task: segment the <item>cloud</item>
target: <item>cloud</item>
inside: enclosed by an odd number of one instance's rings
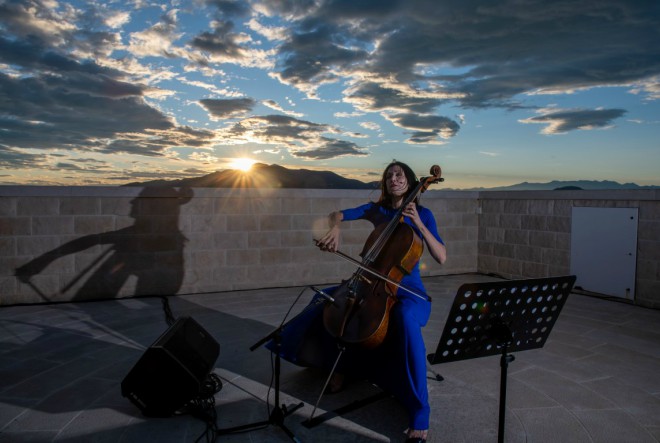
[[[326,23],[320,23],[312,29],[304,32],[294,32],[278,49],[279,62],[277,66],[278,72],[271,74],[283,83],[291,85],[307,92],[311,97],[315,97],[317,88],[322,84],[336,82],[341,79],[339,72],[349,68],[351,64],[363,62],[368,54],[366,50],[349,44],[340,28],[336,28]]]
[[[91,168],[73,157],[123,152],[148,158],[192,158],[181,151],[188,147],[209,153],[235,143],[260,143],[300,158],[328,159],[346,155],[366,156],[368,150],[343,139],[373,136],[338,128],[315,113],[286,110],[282,106],[285,96],[323,100],[322,105],[341,101],[342,108],[327,118],[353,118],[352,124],[375,130],[377,120],[382,134],[396,128],[400,134],[387,134],[388,141],[406,136],[408,144],[440,144],[460,135],[466,109],[518,109],[537,114],[517,122],[544,124],[543,135],[609,127],[628,111],[614,104],[605,109],[552,109],[543,100],[555,102],[556,95],[581,95],[593,88],[622,87],[646,102],[660,99],[660,59],[656,45],[660,38],[660,18],[654,2],[610,0],[592,1],[557,0],[552,2],[525,0],[442,2],[435,0],[384,0],[376,2],[341,0],[188,0],[165,3],[133,1],[130,9],[122,2],[55,2],[48,0],[0,1],[0,145],[4,161],[17,167],[51,167],[58,162],[69,170]],[[276,94],[250,77],[255,73],[276,79],[291,90]],[[230,121],[221,129],[202,129],[178,124],[205,120],[191,103],[201,106],[210,118],[199,125]],[[286,115],[258,115],[263,106]],[[70,153],[56,161],[51,154],[57,150]],[[478,117],[471,115],[473,128],[481,126]]]
[[[203,99],[199,101],[200,105],[210,113],[212,119],[216,120],[234,118],[244,116],[255,106],[256,102],[253,98],[238,98],[236,99]]]
[[[364,128],[367,129],[375,131],[379,131],[381,128],[379,124],[374,122],[368,121],[370,122],[360,122],[359,125]]]
[[[313,160],[324,160],[346,156],[365,156],[369,154],[354,143],[346,141],[322,137],[320,140],[322,141],[322,146],[312,149],[292,151],[292,154],[297,157]]]
[[[460,128],[458,123],[449,118],[435,115],[425,115],[408,113],[404,114],[387,115],[386,118],[398,126],[407,129],[414,131],[409,139],[409,143],[441,143],[440,139],[448,139],[456,135]]]
[[[521,123],[538,123],[548,125],[540,132],[548,135],[561,134],[575,130],[589,130],[606,128],[611,126],[614,120],[623,116],[627,112],[622,109],[598,109],[594,110],[580,109],[575,109],[559,110],[550,108],[537,111],[541,115],[520,120]]]
[[[135,32],[130,35],[130,42],[128,49],[132,54],[138,57],[153,56],[162,56],[171,58],[183,55],[181,51],[173,43],[183,35],[177,31],[177,10],[171,10],[161,17],[161,21],[143,31]]]
[[[294,21],[289,39],[280,48],[280,56],[285,57],[276,78],[314,96],[319,85],[351,79],[345,101],[366,112],[433,113],[441,104],[453,102],[465,108],[523,108],[533,106],[525,102],[525,95],[546,90],[556,94],[602,86],[645,85],[636,89],[656,98],[654,83],[641,83],[660,72],[660,58],[654,49],[660,39],[659,14],[643,2],[624,2],[609,0],[598,2],[535,2],[505,1],[499,2],[439,3],[434,0],[372,2],[353,2],[338,0],[321,2],[320,7]]]
[[[351,142],[325,136],[326,133],[335,134],[341,133],[338,129],[330,125],[314,123],[288,116],[276,115],[268,115],[266,116],[255,116],[242,120],[226,130],[222,139],[226,142],[243,143],[252,142],[275,145],[287,149],[291,155],[301,158],[312,159],[326,159],[350,155],[365,156],[367,151]]]
[[[47,165],[48,156],[44,154],[34,154],[21,150],[4,146],[0,144],[0,167],[8,169],[30,169],[40,167]]]
[[[262,101],[262,104],[274,110],[279,111],[288,115],[295,117],[300,118],[304,116],[304,114],[293,111],[288,111],[282,108],[276,101],[272,100],[268,99],[270,100],[266,100]]]

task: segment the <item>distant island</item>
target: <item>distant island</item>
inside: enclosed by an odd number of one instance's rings
[[[154,186],[181,187],[252,188],[336,189],[378,189],[379,182],[363,182],[359,180],[345,178],[331,171],[317,171],[305,169],[289,169],[275,164],[271,165],[255,163],[248,174],[242,171],[229,169],[215,172],[200,177],[172,180],[156,180],[130,183],[122,186]],[[612,181],[575,180],[577,181],[553,181],[545,183],[535,183],[525,182],[513,185],[489,188],[473,188],[460,190],[481,191],[552,190],[609,190],[632,189],[660,189],[660,186],[640,186],[634,183],[620,183]]]

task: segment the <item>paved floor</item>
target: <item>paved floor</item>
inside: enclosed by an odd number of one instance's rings
[[[184,442],[207,441],[205,422],[190,415],[162,418],[148,418],[120,393],[120,383],[153,342],[168,328],[161,298],[145,298],[124,300],[0,308],[0,442]],[[660,312],[579,294],[570,294],[543,348],[517,352],[507,371],[505,442],[659,442],[660,432]],[[273,404],[271,353],[261,346],[252,351],[251,347],[274,330],[303,288],[286,288],[174,297],[168,299],[174,316],[191,316],[221,345],[214,371],[225,385],[215,396],[218,427],[224,429],[267,420]],[[290,406],[302,402],[304,406],[282,420],[299,441],[322,442],[402,441],[406,420],[402,409],[389,396],[336,417],[331,411],[381,392],[366,382],[354,383],[339,394],[323,397],[314,416],[315,426],[307,424],[325,378],[321,373],[282,362],[280,405]],[[429,442],[497,442],[500,369],[498,355],[433,365],[428,367],[444,376],[444,381],[429,379],[432,419]],[[462,284],[496,280],[475,274],[424,279],[434,299],[432,318],[424,333],[428,351],[433,352],[439,340],[458,289]],[[218,441],[290,442],[281,426],[272,426],[219,437]],[[298,312],[312,296],[308,289],[292,310]]]

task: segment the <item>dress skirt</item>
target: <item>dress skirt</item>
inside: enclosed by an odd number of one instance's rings
[[[426,350],[422,335],[421,329],[428,321],[431,309],[431,302],[408,294],[402,291],[398,295],[398,301],[391,307],[388,332],[382,343],[373,349],[367,349],[357,344],[347,345],[337,365],[336,371],[354,379],[367,379],[375,384],[398,400],[408,413],[410,429],[428,429],[430,412],[426,378]],[[335,362],[340,350],[339,342],[324,329],[322,314],[326,301],[321,296],[316,295],[302,313],[289,322],[281,332],[279,344],[274,341],[269,342],[266,347],[275,353],[278,347],[281,358],[299,366],[320,368],[330,370]],[[337,287],[323,289],[328,294],[332,294]]]

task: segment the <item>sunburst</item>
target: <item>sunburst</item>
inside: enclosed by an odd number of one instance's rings
[[[229,166],[233,169],[242,170],[240,171],[246,172],[250,170],[256,161],[252,159],[248,158],[235,158],[230,162]]]

